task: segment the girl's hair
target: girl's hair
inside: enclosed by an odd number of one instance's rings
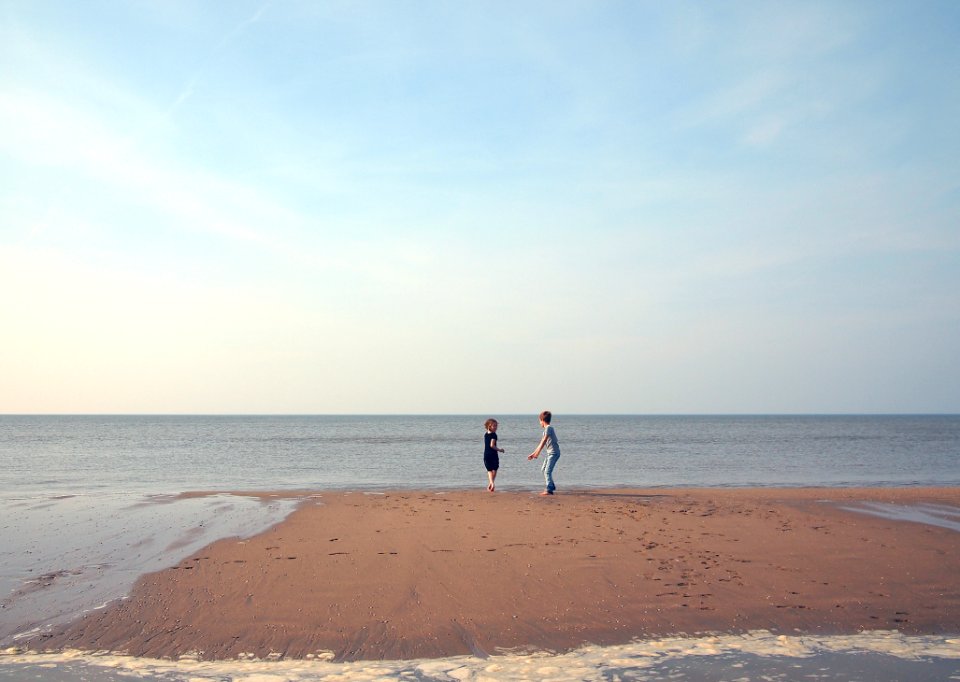
[[[490,431],[491,427],[492,426],[497,426],[498,422],[494,419],[490,418],[492,419],[487,419],[484,424],[485,428]]]
[[[551,411],[544,411],[540,413],[539,417],[544,423],[549,424],[551,423],[552,415]]]

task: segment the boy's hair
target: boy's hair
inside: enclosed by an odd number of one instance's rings
[[[551,423],[552,415],[551,411],[544,411],[540,413],[539,417],[544,423],[549,424]]]
[[[492,419],[487,419],[484,424],[485,428],[490,431],[491,426],[495,426],[499,424],[498,423],[497,420],[490,418]]]

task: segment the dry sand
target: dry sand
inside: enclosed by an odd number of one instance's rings
[[[110,650],[143,656],[170,658],[193,651],[208,659],[277,654],[296,658],[330,651],[339,659],[400,659],[488,653],[506,649],[568,650],[584,643],[611,644],[668,634],[735,633],[763,629],[786,634],[807,633],[834,634],[893,629],[906,633],[960,633],[960,531],[867,515],[842,508],[867,501],[909,505],[929,503],[960,507],[960,488],[828,489],[710,489],[581,491],[542,497],[520,492],[459,492],[323,493],[307,500],[286,521],[251,539],[221,539],[171,568],[141,577],[129,598],[28,643],[34,649]]]

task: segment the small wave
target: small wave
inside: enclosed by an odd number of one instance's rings
[[[717,664],[737,672],[736,679],[821,679],[824,662],[858,661],[859,667],[872,664],[871,678],[878,681],[894,680],[904,674],[927,679],[950,679],[960,672],[960,637],[934,636],[909,636],[896,632],[874,632],[840,636],[788,636],[759,631],[741,635],[723,635],[695,638],[665,638],[609,647],[589,646],[561,655],[543,652],[502,652],[485,658],[468,656],[421,660],[334,662],[332,652],[318,651],[306,660],[283,660],[279,652],[263,660],[244,655],[233,661],[203,661],[201,653],[183,656],[177,661],[136,658],[122,655],[69,651],[58,654],[35,654],[12,649],[0,653],[0,669],[57,668],[100,668],[144,679],[185,680],[200,682],[219,680],[285,680],[289,682],[305,682],[328,679],[348,679],[354,682],[381,680],[461,681],[550,679],[558,682],[605,679],[658,680],[668,671],[671,680],[703,679],[694,672],[688,678],[682,670],[697,670],[707,663],[715,673]],[[771,675],[771,668],[783,674]]]

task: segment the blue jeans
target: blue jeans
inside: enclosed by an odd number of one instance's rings
[[[555,454],[551,455],[547,455],[542,466],[542,470],[544,474],[547,492],[553,493],[556,488],[553,478],[553,471],[560,456],[559,454]]]

